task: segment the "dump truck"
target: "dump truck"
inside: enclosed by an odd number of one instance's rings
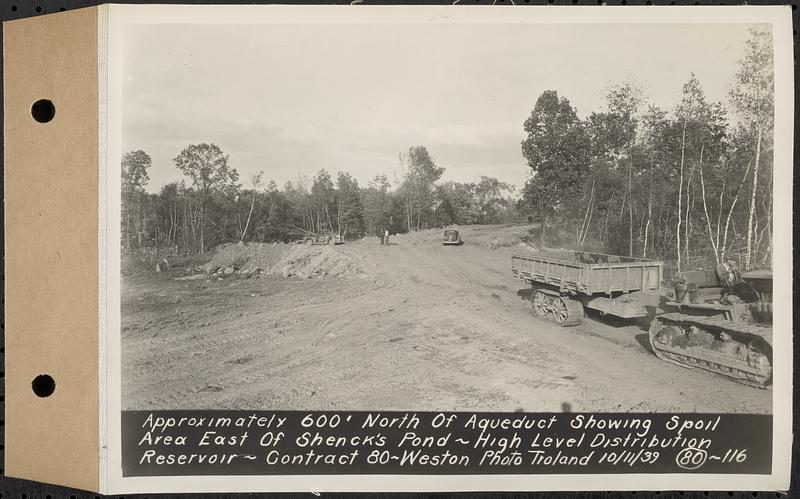
[[[764,270],[740,273],[733,262],[722,262],[715,271],[693,271],[680,274],[672,298],[663,305],[673,311],[654,317],[649,330],[650,345],[658,358],[685,367],[709,371],[729,377],[745,384],[761,388],[770,387],[772,379],[772,273]]]
[[[663,262],[659,261],[582,251],[560,250],[512,255],[512,274],[531,285],[532,310],[534,315],[562,326],[579,325],[584,315],[584,307],[596,310],[602,313],[624,318],[645,317],[658,306],[662,298],[660,291],[663,274]]]

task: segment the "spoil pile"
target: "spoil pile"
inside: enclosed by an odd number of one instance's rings
[[[271,273],[279,274],[285,277],[312,278],[318,278],[330,276],[335,277],[341,277],[350,276],[362,273],[362,270],[355,260],[336,247],[326,246],[297,246],[291,246],[288,251],[272,269]]]
[[[355,275],[364,272],[355,260],[339,248],[332,246],[316,246],[281,244],[253,243],[244,244],[243,243],[220,245],[211,260],[200,269],[206,274],[221,277],[233,276],[254,277],[261,275],[280,275],[286,277],[308,278],[343,277]]]
[[[287,245],[260,243],[229,243],[217,247],[210,261],[201,267],[202,271],[210,275],[228,275],[236,273],[244,274],[255,273],[266,271],[279,261],[287,249]]]

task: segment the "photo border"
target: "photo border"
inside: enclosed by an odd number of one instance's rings
[[[123,25],[143,23],[250,23],[451,23],[526,23],[535,24],[626,23],[759,23],[772,24],[775,56],[775,84],[774,177],[793,178],[794,79],[792,22],[790,6],[624,6],[527,6],[515,9],[484,6],[403,6],[239,5],[190,6],[142,5],[113,5],[100,11],[107,14],[107,32],[100,31],[101,42],[107,41],[108,66],[100,71],[107,71],[108,83],[107,110],[106,144],[101,170],[108,182],[101,188],[101,227],[105,226],[105,241],[120,241],[120,191],[122,67],[121,53]],[[792,433],[792,334],[774,335],[773,426],[773,475],[689,474],[635,474],[595,475],[320,475],[248,476],[166,477],[122,478],[120,425],[121,403],[120,281],[120,245],[102,243],[105,259],[100,264],[101,313],[107,313],[101,326],[101,380],[107,380],[105,393],[101,393],[101,435],[101,447],[108,450],[101,458],[101,485],[106,493],[197,492],[297,492],[350,491],[354,492],[479,491],[679,490],[781,490],[789,487]],[[792,331],[792,239],[792,182],[774,182],[774,311],[773,328],[779,331]]]

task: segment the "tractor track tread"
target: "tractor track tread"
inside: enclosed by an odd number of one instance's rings
[[[660,315],[656,318],[661,319],[691,323],[702,326],[710,326],[721,329],[732,331],[736,333],[761,337],[771,345],[772,343],[772,328],[767,326],[732,321],[718,316],[700,317],[692,315],[675,312]]]
[[[683,326],[692,325],[698,326],[703,329],[713,328],[750,338],[755,337],[763,340],[765,345],[770,349],[769,356],[771,360],[771,328],[752,324],[740,323],[715,316],[707,317],[701,317],[680,313],[668,313],[657,316],[651,325],[649,333],[651,346],[656,356],[668,362],[691,369],[708,371],[731,378],[745,385],[763,389],[767,389],[771,386],[772,370],[764,371],[746,364],[737,366],[735,360],[702,348],[694,347],[690,349],[674,347],[670,345],[663,345],[655,339],[659,325],[664,326],[673,323],[679,323]],[[693,351],[698,353],[702,356],[695,356],[684,353]],[[712,357],[717,357],[730,362],[722,363]]]
[[[532,310],[534,316],[538,318],[555,324],[562,327],[567,327],[580,325],[584,316],[584,311],[582,303],[568,296],[547,288],[540,287],[535,289],[531,297],[532,302],[538,292],[549,296],[553,299],[558,299],[562,301],[566,307],[567,316],[565,320],[561,322],[554,321],[550,317],[537,314],[535,306]]]
[[[664,350],[656,350],[656,355],[663,360],[682,367],[700,371],[712,372],[718,374],[734,379],[738,382],[753,387],[763,389],[769,389],[771,386],[770,381],[772,376],[755,376],[749,372],[734,368],[728,368],[726,366],[694,357],[678,354]]]

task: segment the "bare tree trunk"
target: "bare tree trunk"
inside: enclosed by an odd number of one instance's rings
[[[633,219],[632,208],[633,204],[632,191],[632,160],[633,162],[632,154],[629,154],[628,169],[628,190],[629,204],[628,208],[629,216],[629,256],[632,257],[633,255]]]
[[[753,260],[757,262],[759,252],[761,248],[761,244],[763,240],[764,234],[768,227],[761,227],[761,223],[758,223],[758,218],[756,218],[756,224],[754,230],[754,234],[756,234],[753,255]]]
[[[703,170],[701,165],[700,171],[700,175],[701,189],[703,204],[710,242],[711,242],[715,257],[716,263],[719,264],[720,260],[716,242],[713,235],[711,224],[706,201],[706,196],[704,180]]]
[[[178,206],[177,202],[174,206],[174,214],[175,224],[173,234],[173,241],[177,248],[178,243],[177,238],[177,232],[179,225],[179,215]]]
[[[773,179],[771,175],[770,181],[769,196],[769,205],[764,207],[767,215],[767,221],[765,227],[767,230],[767,235],[768,239],[767,244],[767,248],[761,263],[763,267],[772,269],[773,235],[772,225],[773,209]]]
[[[757,131],[756,155],[755,159],[753,185],[752,188],[748,221],[747,246],[745,262],[745,269],[750,271],[754,220],[754,215],[756,207],[756,199],[761,148],[762,134],[761,127]]]
[[[731,223],[731,219],[734,208],[738,200],[739,195],[748,175],[752,162],[749,162],[744,175],[738,187],[730,208],[729,208],[723,233],[723,240],[720,252],[720,259],[725,261],[727,249],[727,239],[729,227]]]
[[[413,221],[413,209],[412,200],[409,195],[406,199],[406,212],[408,232],[410,233],[414,227],[412,225]]]
[[[679,173],[679,180],[678,201],[676,234],[677,246],[677,271],[680,272],[682,267],[681,252],[682,248],[680,235],[682,223],[682,209],[683,187],[683,177],[685,157],[685,146],[687,123],[687,118],[684,118],[681,147],[681,155]]]
[[[662,198],[659,207],[659,211],[658,215],[656,219],[656,226],[654,229],[654,235],[652,239],[651,246],[652,252],[655,253],[656,244],[655,243],[656,238],[655,235],[658,234],[662,234],[662,242],[664,238],[662,229],[665,224],[662,220],[663,220],[664,206],[666,204]]]
[[[585,239],[588,231],[588,225],[591,219],[591,215],[594,198],[595,185],[596,179],[593,179],[592,182],[589,199],[580,229],[576,242],[579,248],[582,246]]]
[[[249,225],[254,208],[256,194],[254,191],[251,202],[251,205],[245,226],[243,230],[242,229],[242,234],[240,242],[244,242],[244,241]]]
[[[693,177],[697,166],[702,168],[702,164],[704,151],[704,143],[701,147],[700,157],[698,165],[693,165],[690,171],[689,176],[686,182],[686,205],[684,223],[684,237],[685,259],[688,263],[689,258],[690,246],[691,225],[690,220],[691,209],[693,205],[692,188]]]
[[[341,200],[337,203],[337,231],[340,237],[342,237],[342,222],[343,216],[342,214],[343,212]]]
[[[722,188],[721,189],[719,199],[719,205],[717,218],[716,229],[716,235],[715,239],[716,247],[719,248],[720,246],[720,238],[721,220],[723,208],[723,199],[727,177],[727,174],[723,178]]]
[[[759,244],[759,240],[757,236],[759,233],[759,228],[760,224],[757,216],[754,218],[753,235],[753,241],[752,256],[751,260],[755,260],[757,253],[758,255]]]
[[[177,244],[176,238],[177,210],[176,206],[172,206],[169,211],[170,225],[170,229],[168,233],[168,244]]]
[[[581,245],[582,247],[584,243],[585,245],[585,240],[588,235],[589,230],[593,215],[594,210],[593,209],[593,199],[595,198],[592,198],[592,202],[590,205],[589,218],[588,218],[586,226],[583,237],[581,241]]]
[[[205,253],[204,238],[204,230],[205,220],[204,207],[201,202],[200,209],[200,254]]]
[[[329,227],[331,232],[334,232],[333,225],[332,227],[332,222],[330,217],[328,208],[326,203],[325,207],[325,212]]]
[[[188,241],[189,234],[187,222],[188,222],[188,208],[185,202],[184,207],[183,227],[184,251],[189,250],[189,239]]]
[[[653,186],[653,165],[651,161],[649,175],[648,203],[647,214],[647,219],[644,230],[642,256],[643,260],[647,258],[647,249],[648,243],[649,229],[651,224],[652,214]]]

